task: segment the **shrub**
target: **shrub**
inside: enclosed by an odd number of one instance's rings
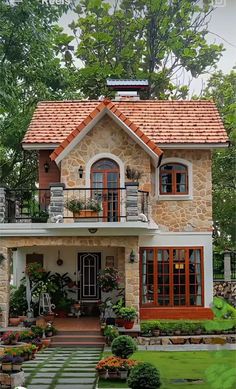
[[[124,319],[125,320],[130,321],[134,321],[137,315],[136,309],[133,307],[124,307],[120,309],[120,317]]]
[[[113,340],[119,336],[119,332],[117,328],[115,326],[111,325],[107,325],[105,328],[104,333],[104,335],[106,338],[109,345]]]
[[[132,369],[129,377],[127,382],[129,387],[132,389],[156,389],[160,387],[161,385],[159,372],[157,368],[151,364],[144,362],[146,363],[141,363],[136,366]]]
[[[122,336],[118,336],[117,338],[113,340],[111,347],[112,352],[115,356],[120,357],[124,359],[129,357],[136,351],[137,347],[136,343],[133,339],[132,337],[124,335],[120,335]]]
[[[40,339],[43,335],[43,331],[44,332],[43,328],[39,326],[33,326],[32,325],[31,330],[33,333],[34,337],[40,337]]]

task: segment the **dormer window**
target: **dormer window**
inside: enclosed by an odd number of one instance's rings
[[[188,194],[188,168],[186,165],[177,163],[166,163],[160,167],[160,195],[184,195]]]

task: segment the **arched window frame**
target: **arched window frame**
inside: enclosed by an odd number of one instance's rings
[[[156,180],[157,188],[157,198],[160,200],[192,200],[193,198],[193,181],[192,168],[192,164],[190,161],[180,158],[165,158],[164,160],[163,158],[161,165],[157,170],[157,176]],[[188,193],[180,194],[181,193],[162,194],[161,192],[160,181],[161,175],[160,177],[161,168],[162,166],[168,164],[180,164],[186,166],[187,170],[187,179]]]

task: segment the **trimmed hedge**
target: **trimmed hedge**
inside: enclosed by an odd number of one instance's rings
[[[124,359],[128,358],[136,351],[137,347],[136,343],[133,339],[132,337],[126,335],[122,335],[113,340],[111,347],[112,354],[118,357],[120,357]]]
[[[127,381],[128,385],[131,389],[158,389],[161,385],[159,370],[154,366],[149,363],[145,362],[139,364],[132,369],[129,377]]]

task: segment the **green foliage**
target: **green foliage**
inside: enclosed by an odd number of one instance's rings
[[[79,42],[77,56],[85,66],[79,73],[80,84],[83,94],[93,99],[103,95],[109,96],[111,92],[106,89],[106,78],[149,78],[151,90],[143,95],[148,98],[155,97],[162,99],[173,97],[186,98],[189,89],[186,85],[177,87],[174,82],[178,70],[183,69],[190,72],[193,77],[198,76],[216,63],[221,55],[222,47],[215,44],[208,44],[205,37],[207,30],[208,22],[212,9],[187,0],[179,0],[173,1],[170,6],[169,0],[152,0],[148,2],[141,0],[123,0],[116,2],[113,7],[104,0],[84,0],[75,8],[79,18],[70,25]]]
[[[232,145],[225,149],[215,151],[213,155],[213,204],[214,236],[214,242],[216,246],[222,249],[232,248],[236,247],[236,220],[235,216],[236,212],[236,176],[235,172],[236,158],[236,104],[235,100],[236,92],[236,71],[233,69],[230,73],[225,75],[220,71],[216,72],[210,79],[204,92],[204,98],[211,99],[215,102],[220,113]]]
[[[43,328],[39,326],[33,326],[32,325],[31,330],[35,336],[37,339],[37,337],[42,338],[43,334]]]
[[[21,315],[24,315],[27,311],[26,293],[26,289],[25,285],[22,284],[18,287],[20,288],[11,287],[10,294],[10,316],[13,317]]]
[[[122,297],[120,298],[119,298],[117,302],[115,302],[117,303],[113,305],[112,308],[117,317],[121,316],[120,315],[120,311],[122,307],[123,308],[125,303],[124,302],[124,298]]]
[[[120,309],[120,317],[128,321],[134,321],[137,315],[137,312],[135,308],[133,307],[124,307]]]
[[[227,301],[220,297],[214,297],[212,307],[213,312],[216,318],[225,319],[229,318],[236,319],[236,308],[235,308],[227,302]]]
[[[115,326],[111,325],[107,325],[105,328],[104,333],[104,335],[107,339],[109,345],[113,340],[119,336],[119,332],[117,328]]]
[[[129,377],[127,381],[128,384],[131,389],[156,389],[160,387],[161,385],[159,370],[154,366],[149,363],[145,362],[139,364],[132,369]]]
[[[121,335],[114,339],[111,345],[111,349],[114,356],[120,357],[124,359],[128,358],[137,350],[137,346],[136,343],[132,337],[125,335]]]
[[[100,212],[102,210],[100,202],[97,201],[93,199],[83,200],[82,200],[74,198],[69,200],[68,200],[65,205],[65,206],[69,211],[74,212],[78,212],[78,213],[83,210],[91,210],[96,212]]]

